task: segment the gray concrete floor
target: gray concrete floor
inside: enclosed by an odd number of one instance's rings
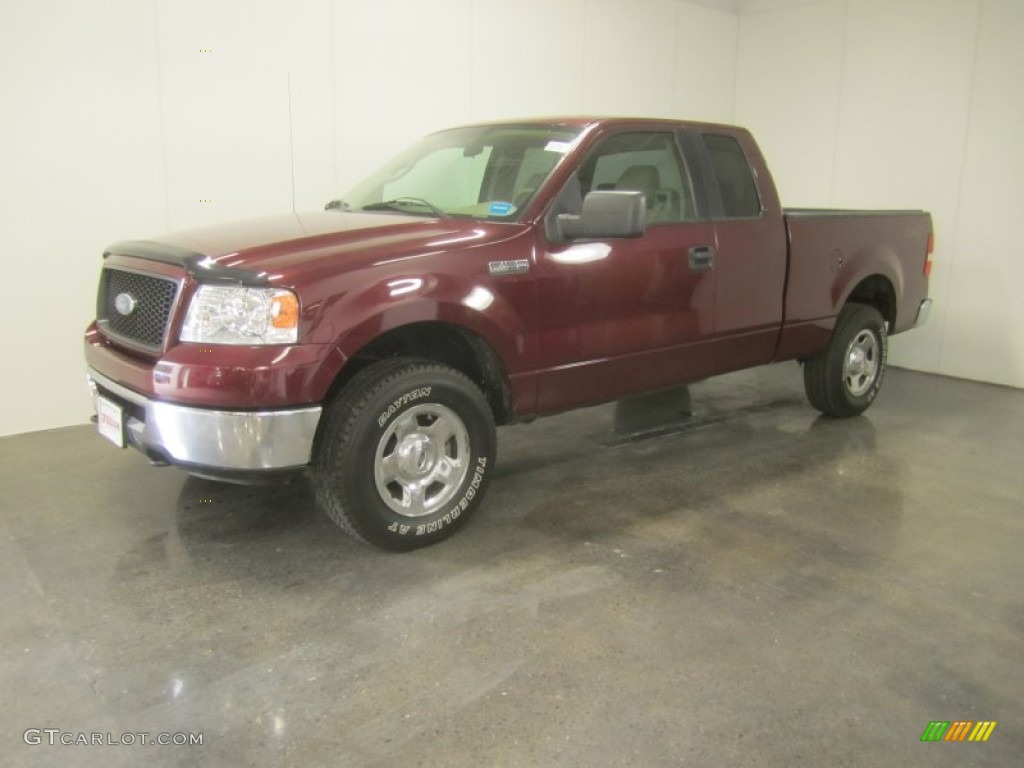
[[[842,422],[819,419],[803,399],[798,368],[788,365],[709,380],[691,388],[693,419],[679,417],[683,396],[589,409],[500,431],[499,466],[482,512],[451,541],[408,555],[390,555],[354,544],[316,511],[305,483],[268,489],[225,486],[148,466],[137,453],[112,449],[86,426],[1,439],[0,619],[1,753],[5,765],[598,766],[1012,766],[1024,756],[1024,613],[1022,595],[1024,392],[894,370],[867,416]],[[31,728],[90,734],[202,732],[203,746],[52,746],[24,744],[23,732]],[[997,720],[988,743],[920,743],[930,720]]]

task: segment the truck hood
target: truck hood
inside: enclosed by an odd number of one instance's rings
[[[176,232],[154,240],[121,242],[110,247],[106,253],[138,257],[180,265],[200,280],[227,280],[246,283],[292,283],[311,267],[322,268],[328,261],[331,271],[351,270],[387,261],[426,256],[459,247],[472,247],[501,241],[521,233],[524,226],[467,219],[442,219],[385,213],[327,211],[273,216]]]

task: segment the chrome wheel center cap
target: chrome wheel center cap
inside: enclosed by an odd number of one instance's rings
[[[404,438],[396,450],[400,470],[406,477],[421,477],[430,473],[433,469],[437,459],[437,453],[429,437],[415,433]]]
[[[465,424],[456,412],[438,402],[415,405],[393,419],[378,440],[374,465],[374,480],[378,494],[391,511],[403,517],[420,518],[433,514],[453,500],[465,481],[470,468],[470,440]]]
[[[866,356],[863,349],[856,348],[850,351],[848,362],[848,369],[851,375],[858,376],[864,374],[866,367]]]

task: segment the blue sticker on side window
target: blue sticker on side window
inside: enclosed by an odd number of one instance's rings
[[[514,212],[515,207],[512,203],[504,202],[491,202],[489,209],[489,215],[496,216],[508,216]]]

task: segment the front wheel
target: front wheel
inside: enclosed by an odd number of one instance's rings
[[[804,380],[807,397],[813,406],[827,415],[838,417],[848,417],[860,414],[873,402],[881,386],[886,366],[888,343],[886,324],[878,310],[868,305],[852,303],[845,306],[839,314],[830,344],[825,353],[804,362]]]
[[[427,546],[448,537],[465,523],[481,502],[494,462],[496,438],[492,413],[482,391],[459,371],[429,361],[400,358],[375,364],[357,374],[326,410],[326,420],[311,470],[319,506],[346,532],[366,542],[389,550],[402,551]]]

